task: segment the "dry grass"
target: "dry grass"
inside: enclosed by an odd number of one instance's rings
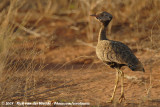
[[[157,50],[159,53],[160,39],[160,10],[160,0],[93,0],[1,0],[0,3],[0,71],[0,101],[15,101],[19,100],[24,101],[28,101],[28,98],[34,97],[33,101],[40,100],[35,97],[38,88],[45,86],[51,87],[54,83],[54,78],[50,77],[52,73],[47,72],[43,72],[43,68],[49,63],[44,63],[45,57],[42,57],[49,48],[56,48],[56,46],[61,46],[72,44],[70,45],[80,44],[80,42],[77,43],[77,39],[81,40],[82,45],[86,45],[89,41],[89,46],[93,46],[97,39],[98,32],[100,24],[90,17],[91,14],[103,11],[111,12],[114,18],[108,29],[109,34],[111,39],[120,40],[129,45],[134,49],[139,51],[144,50]],[[44,47],[40,46],[44,43]],[[125,34],[130,36],[124,36]],[[69,62],[72,58],[69,58]],[[134,39],[129,39],[132,37]],[[55,46],[51,46],[54,44]]]

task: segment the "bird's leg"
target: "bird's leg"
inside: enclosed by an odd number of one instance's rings
[[[115,94],[119,80],[119,72],[116,68],[116,77],[114,90],[111,98],[109,102],[113,102]]]
[[[123,86],[124,80],[124,75],[123,71],[119,70],[121,78],[121,95],[119,99],[120,104],[122,101],[123,100],[125,100],[124,91],[124,84]]]

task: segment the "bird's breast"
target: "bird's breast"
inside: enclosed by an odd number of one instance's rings
[[[107,51],[109,51],[109,42],[107,41],[102,41],[98,42],[98,43],[96,47],[96,54],[99,59],[103,61],[106,61],[106,58],[105,58],[107,54]]]

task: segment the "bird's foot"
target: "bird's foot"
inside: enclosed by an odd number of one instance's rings
[[[109,101],[106,102],[108,103],[113,103],[113,98],[114,100],[113,96]]]
[[[119,103],[121,103],[124,99],[125,101],[125,98],[124,93],[122,93],[119,99]]]

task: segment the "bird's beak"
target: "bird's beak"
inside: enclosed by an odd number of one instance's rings
[[[92,16],[97,17],[97,15],[93,14],[94,15],[89,15]]]

